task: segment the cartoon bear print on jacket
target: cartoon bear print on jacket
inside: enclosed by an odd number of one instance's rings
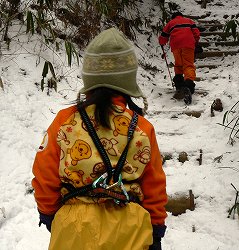
[[[117,156],[120,157],[121,155],[121,153],[120,153],[115,145],[118,144],[118,141],[113,138],[112,137],[109,141],[107,138],[101,138],[100,140],[104,148],[107,152],[108,153],[113,156]],[[132,165],[128,163],[127,158],[126,160],[123,169],[123,171],[129,174],[132,174],[137,171],[138,168],[137,167],[133,167]]]
[[[126,164],[124,166],[122,170],[128,174],[132,174],[136,172],[137,172],[138,168],[138,167],[133,166],[127,162],[127,161],[126,159]]]
[[[130,119],[127,117],[122,115],[118,115],[113,118],[113,122],[115,126],[115,130],[113,132],[114,136],[118,136],[119,134],[122,135],[127,136],[128,132],[128,130],[130,123]]]
[[[63,183],[70,183],[77,187],[84,185],[90,184],[104,173],[105,173],[107,168],[102,160],[99,152],[95,146],[81,118],[80,114],[77,111],[75,114],[70,116],[62,126],[58,129],[57,142],[61,149],[59,173]],[[94,106],[87,108],[87,113],[110,160],[112,167],[115,168],[120,157],[127,143],[127,137],[130,124],[132,117],[127,113],[116,113],[112,112],[110,122],[112,130],[105,129],[99,130],[99,128],[94,117]],[[137,179],[140,178],[149,159],[150,153],[150,143],[146,133],[142,131],[140,127],[136,127],[125,161],[122,171],[122,178],[130,182],[131,183],[125,186],[127,191],[130,191],[136,194],[141,199],[142,193],[137,183]],[[81,196],[68,202],[78,202],[79,199],[88,203],[97,202],[101,202],[100,198],[86,197]],[[66,188],[61,188],[62,195],[68,192]],[[136,182],[136,185],[131,185]]]
[[[110,155],[115,156],[119,154],[117,148],[114,146],[119,143],[118,142],[118,141],[113,138],[110,139],[110,140],[106,138],[101,138],[100,140],[104,148]]]
[[[66,144],[67,145],[71,144],[70,143],[70,142],[67,138],[66,133],[61,129],[60,129],[57,135],[57,142],[59,142],[64,141]]]
[[[135,160],[139,160],[141,163],[146,164],[150,161],[151,154],[150,149],[150,147],[146,146],[141,150],[138,150],[137,154],[134,155],[133,159]]]
[[[87,159],[91,157],[92,153],[90,146],[87,142],[84,141],[79,139],[80,140],[76,140],[74,144],[71,148],[67,150],[67,153],[70,154],[70,155],[72,159],[71,164],[74,166],[76,166],[79,160]]]
[[[64,171],[68,178],[70,185],[71,183],[74,187],[78,188],[81,187],[85,185],[83,181],[83,177],[84,173],[82,170],[76,171],[72,171],[67,168],[65,168]]]
[[[92,173],[89,175],[93,178],[96,178],[97,176],[97,178],[102,175],[102,174],[106,172],[106,168],[103,162],[98,162],[100,163],[95,164],[93,168],[93,173]]]

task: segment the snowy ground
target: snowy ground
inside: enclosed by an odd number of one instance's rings
[[[156,65],[160,71],[154,75],[139,68],[139,83],[149,100],[149,111],[147,118],[154,124],[157,134],[158,143],[162,153],[168,152],[172,154],[173,158],[165,162],[164,167],[167,177],[167,191],[170,196],[179,193],[187,193],[191,189],[195,196],[196,207],[194,211],[189,211],[177,217],[173,216],[169,213],[166,222],[168,229],[162,242],[164,250],[239,250],[239,219],[227,218],[228,210],[234,203],[236,193],[230,184],[233,183],[239,190],[239,174],[238,157],[239,141],[233,147],[227,143],[229,132],[216,123],[222,123],[224,112],[230,108],[238,99],[239,93],[238,56],[229,56],[219,63],[223,64],[217,69],[210,70],[209,75],[203,70],[197,70],[198,76],[203,76],[205,80],[197,83],[197,90],[202,89],[207,91],[209,95],[203,96],[198,94],[194,95],[192,104],[187,107],[183,102],[172,99],[173,92],[165,63],[161,58],[156,36],[152,36],[150,45],[142,44],[143,51],[137,48],[137,53],[140,60],[153,66]],[[77,91],[81,88],[80,67],[61,67],[58,72],[64,77],[58,85],[58,90],[47,95],[47,88],[42,92],[36,84],[41,78],[43,59],[36,68],[38,49],[30,44],[23,48],[17,40],[12,47],[11,51],[2,48],[3,56],[0,61],[1,75],[4,85],[4,90],[0,89],[0,115],[1,119],[0,134],[0,184],[1,188],[0,197],[0,250],[47,250],[50,235],[44,227],[38,227],[38,214],[32,193],[29,193],[32,176],[31,169],[35,154],[45,131],[59,110],[69,105],[70,101],[75,100]],[[214,11],[213,15],[220,20],[224,14],[237,14],[238,6],[238,0],[224,1],[226,8],[214,8],[209,5],[206,11]],[[193,0],[182,1],[177,0],[186,14],[198,13],[197,15],[205,13]],[[215,98],[221,98],[224,108],[223,112],[215,112],[215,117],[211,117],[210,106]],[[188,110],[204,111],[200,118],[190,117],[181,113]],[[183,164],[176,160],[180,151],[186,151],[189,157],[188,161]],[[197,162],[201,148],[203,150],[202,165]],[[66,61],[64,57],[53,59],[58,63]],[[168,51],[168,60],[173,62],[172,55]],[[222,156],[219,161],[214,160],[217,156]],[[24,53],[31,50],[31,56]],[[50,58],[46,50],[45,58]],[[217,76],[217,79],[211,79],[210,76]]]

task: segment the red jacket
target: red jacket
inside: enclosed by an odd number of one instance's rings
[[[164,28],[159,38],[159,44],[161,45],[165,45],[168,41],[170,37],[170,46],[172,51],[176,49],[183,48],[195,48],[195,44],[198,43],[200,36],[200,32],[196,25],[191,19],[180,16],[177,16],[177,17],[168,22]]]

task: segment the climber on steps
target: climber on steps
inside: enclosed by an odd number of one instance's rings
[[[195,90],[195,85],[194,81],[196,77],[196,68],[194,64],[194,55],[195,47],[198,43],[200,38],[200,32],[195,23],[189,18],[184,17],[181,12],[176,12],[172,14],[172,19],[167,23],[158,39],[161,46],[165,46],[170,38],[170,45],[175,61],[174,65],[174,69],[175,75],[173,79],[176,88],[175,99],[177,95],[182,95],[186,104],[190,104],[192,100],[191,96]]]

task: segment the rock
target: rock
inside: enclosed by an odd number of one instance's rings
[[[179,156],[178,158],[179,162],[184,163],[186,161],[188,161],[188,156],[186,152],[181,152],[180,151]]]
[[[211,106],[211,117],[214,117],[215,116],[214,111],[217,111],[222,112],[223,110],[223,106],[221,101],[222,100],[218,98],[214,100]]]

